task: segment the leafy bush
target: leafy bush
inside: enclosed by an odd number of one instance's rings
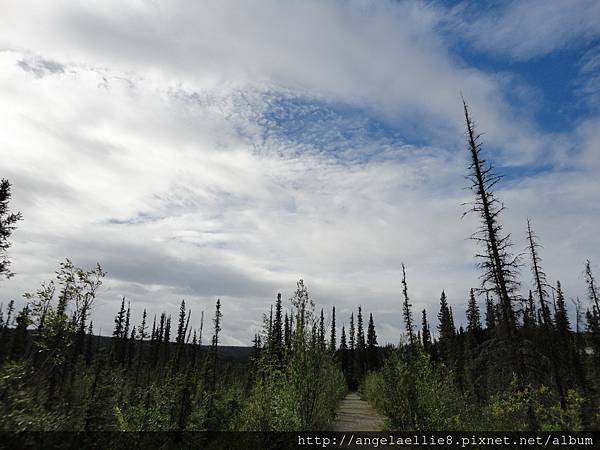
[[[266,370],[262,369],[243,411],[243,429],[261,431],[274,431],[313,430],[326,429],[334,417],[337,405],[346,392],[346,385],[343,375],[330,355],[318,349],[306,349],[304,353],[295,355],[282,369]],[[268,364],[263,360],[258,364]]]
[[[518,388],[516,377],[514,377],[510,386],[506,391],[493,397],[492,398],[483,417],[487,429],[494,430],[528,431],[528,416],[530,407],[535,421],[540,431],[558,431],[562,430],[581,431],[582,427],[580,411],[584,400],[580,393],[575,390],[567,391],[565,409],[561,407],[560,400],[554,391],[543,385],[536,388],[529,385],[522,389]]]
[[[317,324],[314,318],[314,305],[308,296],[308,292],[301,279],[291,303],[294,309],[295,327],[286,342],[281,334],[279,319],[275,325],[271,318],[265,318],[264,332],[266,344],[264,348],[256,348],[258,353],[254,359],[255,385],[242,413],[244,430],[262,431],[325,430],[334,417],[337,404],[346,392],[346,382],[334,356],[326,347],[324,340],[324,332],[317,332]],[[276,311],[281,311],[281,300],[279,296]]]
[[[391,354],[380,372],[372,372],[366,377],[364,390],[368,400],[378,409],[388,417],[390,428],[401,431],[434,430],[453,430],[462,429],[464,422],[465,402],[453,383],[448,381],[441,370],[435,370],[432,366],[427,355],[417,350],[406,353],[400,350]]]
[[[31,373],[24,364],[11,362],[3,365],[0,370],[0,404],[2,412],[0,416],[0,431],[48,431],[62,428],[66,420],[64,415],[55,411],[47,411],[36,399],[32,387],[26,383],[31,379]]]

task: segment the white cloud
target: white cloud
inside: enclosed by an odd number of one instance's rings
[[[522,60],[544,56],[556,50],[561,50],[575,46],[582,46],[600,35],[600,4],[594,0],[530,0],[526,1],[510,0],[489,8],[482,8],[478,2],[469,1],[460,3],[453,11],[452,25],[459,28],[462,38],[482,50]]]
[[[447,144],[449,136],[458,136],[462,129],[459,95],[462,91],[483,123],[487,123],[487,139],[499,149],[509,136],[511,146],[502,150],[513,160],[525,161],[543,150],[542,135],[526,120],[516,127],[511,119],[516,113],[503,99],[502,80],[460,65],[449,55],[446,40],[435,31],[447,12],[421,2],[382,2],[375,4],[366,1],[334,2],[223,1],[197,2],[183,0],[176,2],[91,2],[75,6],[70,2],[9,2],[5,7],[0,35],[0,47],[36,52],[47,60],[119,70],[142,75],[159,83],[196,91],[233,88],[286,89],[371,108],[392,123],[405,123],[417,133],[427,132],[429,138]],[[43,24],[43,34],[31,31],[38,24]]]

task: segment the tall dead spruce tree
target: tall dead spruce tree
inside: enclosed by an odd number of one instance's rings
[[[470,203],[471,207],[464,215],[473,212],[479,216],[481,223],[480,228],[472,235],[472,239],[484,246],[486,251],[476,255],[480,260],[479,266],[483,270],[482,279],[482,290],[495,292],[499,300],[502,323],[510,335],[516,327],[512,298],[518,286],[518,256],[513,256],[510,252],[511,243],[509,234],[504,233],[499,217],[505,206],[494,196],[494,187],[500,180],[502,176],[495,174],[493,166],[481,157],[481,149],[480,134],[476,133],[474,123],[469,115],[467,106],[463,99],[464,110],[467,129],[467,139],[471,160],[467,178],[471,183],[470,188],[475,194],[475,201]]]
[[[530,253],[532,265],[531,269],[534,278],[536,294],[537,294],[540,306],[542,320],[545,328],[548,329],[552,324],[549,307],[546,301],[546,298],[548,294],[546,290],[546,275],[541,266],[541,258],[538,251],[541,246],[537,241],[537,237],[533,231],[531,225],[529,218],[527,221],[527,233],[528,249]]]
[[[495,172],[492,164],[482,158],[481,135],[476,133],[474,123],[470,117],[466,103],[463,98],[463,104],[467,131],[466,135],[471,161],[467,178],[471,183],[470,188],[475,193],[475,199],[471,204],[471,208],[463,214],[476,213],[480,220],[480,228],[470,237],[485,248],[485,252],[476,255],[481,261],[479,265],[483,272],[481,276],[483,292],[496,294],[499,301],[500,342],[504,342],[504,351],[500,350],[501,365],[509,368],[514,367],[518,380],[519,386],[522,390],[526,383],[527,374],[515,317],[513,302],[517,296],[518,282],[519,256],[512,255],[510,251],[511,245],[510,234],[504,232],[499,219],[505,206],[494,196],[494,187],[502,179]],[[537,422],[531,403],[528,407],[528,426],[530,431],[537,431]]]

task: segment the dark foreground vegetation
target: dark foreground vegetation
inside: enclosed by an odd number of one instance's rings
[[[0,313],[0,431],[42,430],[121,431],[247,430],[268,431],[327,429],[334,418],[337,405],[348,389],[358,389],[388,417],[391,430],[600,430],[600,315],[599,292],[589,260],[583,269],[589,298],[574,301],[575,321],[569,320],[567,296],[559,282],[549,283],[542,268],[541,247],[529,220],[524,227],[529,243],[526,255],[514,256],[509,234],[502,229],[501,217],[503,209],[493,190],[500,179],[482,157],[481,147],[465,104],[468,146],[471,162],[468,174],[475,200],[468,211],[478,216],[481,225],[472,238],[481,247],[478,256],[482,284],[465,295],[467,326],[457,328],[445,292],[441,293],[435,339],[425,309],[414,319],[405,268],[401,282],[402,314],[406,333],[398,346],[379,347],[373,316],[367,318],[360,306],[349,318],[349,327],[344,323],[338,340],[335,310],[317,313],[302,279],[286,306],[279,295],[264,320],[263,329],[255,335],[251,359],[225,358],[219,350],[223,319],[219,299],[206,330],[203,312],[198,330],[190,327],[191,312],[183,301],[173,324],[169,314],[132,316],[130,303],[124,298],[115,317],[112,339],[104,345],[94,333],[91,311],[105,274],[99,265],[89,270],[78,267],[68,260],[61,264],[54,280],[25,295],[25,305],[17,311],[11,300]],[[11,276],[7,254],[10,234],[21,217],[9,211],[10,184],[4,179],[0,187],[0,276]],[[520,270],[525,263],[531,267],[534,282],[530,290],[520,283]],[[485,310],[481,315],[478,299],[483,300]]]

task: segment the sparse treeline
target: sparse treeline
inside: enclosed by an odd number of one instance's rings
[[[216,302],[210,346],[202,346],[203,313],[199,331],[190,328],[191,312],[182,300],[176,326],[172,326],[170,316],[164,313],[150,321],[145,309],[139,322],[134,322],[129,301],[124,298],[115,317],[112,338],[94,336],[90,312],[99,287],[105,274],[99,266],[87,271],[76,267],[68,260],[62,263],[55,279],[33,294],[26,294],[27,305],[14,317],[14,301],[9,304],[6,316],[0,316],[1,355],[0,400],[4,413],[0,419],[0,428],[7,430],[109,430],[142,431],[198,429],[207,430],[235,427],[237,422],[233,416],[239,412],[228,407],[232,399],[242,399],[245,387],[244,369],[234,362],[221,360],[218,356],[219,336],[222,318],[220,300]],[[177,334],[171,336],[173,327]]]
[[[415,340],[411,306],[408,299],[405,271],[402,282],[404,296],[403,315],[407,338],[386,360],[382,369],[367,376],[364,386],[368,398],[389,416],[391,428],[405,430],[595,430],[600,429],[600,312],[597,283],[588,260],[585,265],[584,275],[588,290],[588,301],[573,300],[576,316],[574,325],[569,320],[566,296],[559,281],[550,284],[542,267],[541,246],[529,219],[524,230],[528,245],[524,255],[514,256],[510,235],[504,232],[500,219],[504,207],[493,191],[500,178],[482,157],[481,144],[465,103],[464,108],[467,131],[467,141],[471,162],[468,176],[475,199],[469,211],[477,215],[481,226],[472,237],[482,250],[476,254],[482,274],[480,287],[470,291],[464,300],[467,321],[466,328],[456,327],[452,308],[443,290],[439,302],[437,338],[433,340],[426,309],[422,311],[422,324],[419,337]],[[533,283],[526,296],[521,295],[520,268],[527,263],[531,268]],[[476,297],[484,298],[485,307],[483,319]]]
[[[99,265],[91,270],[83,270],[67,259],[56,273],[56,279],[42,285],[38,292],[25,294],[26,305],[16,314],[13,300],[7,305],[6,316],[0,308],[0,404],[4,413],[0,418],[0,430],[158,431],[211,430],[284,430],[325,429],[333,418],[337,403],[347,389],[335,341],[335,325],[327,338],[323,312],[318,319],[314,313],[314,305],[303,282],[299,282],[291,302],[292,310],[283,317],[281,295],[277,299],[274,316],[272,309],[261,336],[257,335],[254,357],[229,360],[219,356],[220,333],[222,328],[221,302],[217,298],[209,345],[203,345],[204,313],[200,315],[200,327],[194,330],[190,325],[191,311],[182,300],[176,325],[166,311],[150,320],[145,309],[137,322],[133,316],[130,302],[124,297],[116,314],[111,338],[95,336],[90,313],[105,274]]]
[[[358,308],[356,328],[352,312],[349,347],[343,325],[339,347],[336,339],[335,308],[326,324],[324,310],[317,316],[305,285],[301,279],[286,311],[279,293],[261,332],[256,334],[253,357],[231,361],[219,357],[219,338],[222,326],[221,302],[217,299],[209,345],[203,345],[204,313],[200,315],[200,327],[194,330],[190,325],[192,311],[181,301],[176,325],[166,311],[150,319],[145,309],[137,321],[133,316],[130,302],[124,297],[116,314],[111,338],[95,336],[90,313],[105,274],[100,266],[85,271],[66,259],[50,283],[43,284],[37,292],[25,294],[26,304],[16,315],[12,300],[5,313],[0,309],[0,402],[5,413],[0,420],[0,429],[7,430],[157,431],[212,430],[293,430],[326,429],[334,417],[337,404],[350,385],[354,386],[380,362],[373,316],[370,315],[365,339],[362,308]]]
[[[372,312],[370,312],[365,336],[365,331],[363,315],[361,306],[359,305],[355,320],[354,312],[351,313],[348,332],[343,324],[342,326],[341,339],[337,356],[339,362],[350,389],[355,390],[369,371],[377,369],[382,361],[382,354],[378,344],[376,331]]]

